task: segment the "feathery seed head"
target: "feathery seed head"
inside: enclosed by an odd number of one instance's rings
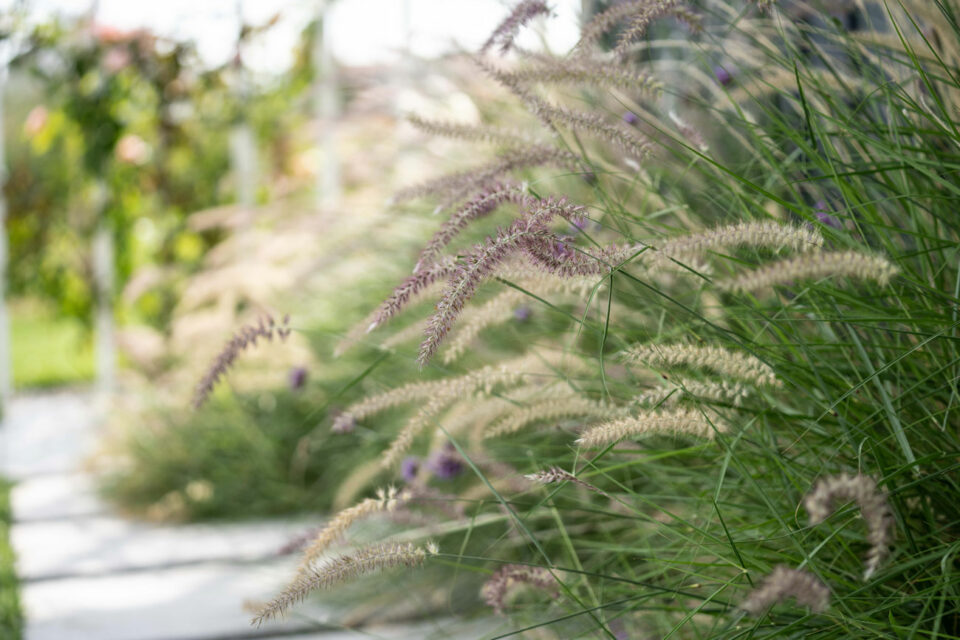
[[[397,506],[406,502],[411,498],[411,493],[406,490],[399,491],[393,487],[378,490],[375,498],[368,498],[353,506],[339,512],[320,530],[306,548],[301,565],[301,573],[307,570],[322,553],[343,536],[351,525],[359,520],[367,517],[376,513],[393,511]]]
[[[649,412],[600,424],[585,431],[575,443],[581,446],[591,448],[600,448],[616,442],[626,437],[650,434],[665,434],[686,435],[713,440],[716,431],[724,431],[724,426],[719,423],[712,424],[699,412],[686,409],[668,410]]]
[[[226,343],[207,370],[196,387],[192,403],[195,409],[202,407],[209,397],[217,383],[233,365],[241,353],[251,346],[256,346],[259,339],[273,340],[274,334],[282,341],[290,335],[289,318],[286,314],[279,326],[272,317],[267,316],[266,321],[261,317],[256,324],[242,326],[238,332]]]
[[[826,611],[830,603],[830,589],[810,572],[800,569],[794,569],[781,565],[774,569],[740,606],[743,611],[753,615],[759,615],[775,604],[783,602],[793,596],[799,604],[807,606],[814,612],[819,613]]]
[[[642,362],[650,366],[676,367],[681,365],[693,368],[710,369],[720,374],[762,386],[780,386],[781,384],[770,367],[752,355],[732,351],[716,346],[700,346],[679,344],[669,345],[637,345],[623,352],[622,357],[629,362]]]
[[[861,474],[853,475],[843,474],[821,478],[804,499],[804,505],[808,512],[811,524],[815,525],[824,521],[835,509],[838,503],[853,501],[857,503],[868,530],[868,541],[872,545],[866,556],[864,578],[869,579],[876,571],[883,560],[889,553],[889,547],[892,541],[894,521],[885,491],[880,489],[873,478]]]
[[[480,55],[484,54],[499,43],[501,55],[506,53],[512,46],[519,29],[535,17],[550,14],[551,10],[548,4],[543,0],[521,0],[504,20],[498,26],[480,49]]]
[[[872,256],[854,251],[838,252],[816,252],[773,263],[717,283],[719,289],[735,293],[756,292],[799,280],[819,279],[830,276],[838,276],[863,280],[872,280],[885,287],[900,269],[881,256]]]
[[[325,589],[344,581],[391,568],[400,567],[411,568],[421,566],[428,555],[434,555],[437,551],[436,545],[429,543],[426,548],[417,547],[412,544],[386,543],[361,548],[353,553],[328,560],[319,566],[300,573],[294,581],[280,594],[262,608],[251,623],[258,627],[265,621],[283,614],[290,607],[300,602],[313,591]]]
[[[485,602],[499,615],[504,615],[506,599],[510,591],[517,585],[524,584],[547,590],[554,599],[559,596],[556,585],[556,580],[549,570],[542,567],[535,567],[524,565],[508,564],[500,567],[482,587],[481,595]]]
[[[585,488],[593,492],[610,497],[605,492],[591,484],[579,479],[572,474],[558,467],[551,467],[548,469],[540,471],[536,473],[523,476],[532,481],[544,484],[553,484],[563,482],[569,482]]]

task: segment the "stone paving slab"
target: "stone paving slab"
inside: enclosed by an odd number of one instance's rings
[[[17,555],[18,575],[25,581],[49,579],[62,576],[93,575],[210,561],[229,560],[240,563],[272,558],[284,544],[318,524],[318,520],[278,520],[250,523],[167,525],[155,525],[106,516],[15,523],[11,531],[11,543]]]
[[[0,473],[12,481],[38,475],[79,471],[84,459],[93,451],[97,441],[96,414],[92,394],[81,391],[63,391],[15,396],[6,409],[0,437]]]
[[[286,542],[318,523],[318,519],[284,520],[230,524],[154,525],[115,517],[96,495],[95,480],[82,465],[97,444],[97,419],[91,396],[78,391],[17,396],[10,405],[0,437],[0,473],[17,481],[12,496],[14,523],[11,534],[22,582],[21,600],[26,614],[25,640],[341,640],[380,637],[386,640],[470,639],[491,637],[492,621],[469,623],[441,619],[427,623],[349,630],[322,625],[344,614],[309,602],[298,607],[285,621],[254,629],[243,603],[267,600],[286,584],[294,572],[298,557],[276,557],[276,552]]]
[[[97,498],[94,480],[89,474],[74,472],[38,476],[22,480],[15,485],[11,492],[11,505],[16,522],[22,522],[100,515],[107,512],[107,507]]]
[[[295,559],[287,558],[260,565],[235,565],[212,563],[194,566],[91,577],[82,577],[25,583],[21,596],[28,624],[24,640],[154,640],[263,637],[264,633],[249,626],[251,614],[243,608],[244,602],[266,600],[288,580],[295,567]],[[291,618],[283,631],[293,631],[308,625]],[[314,609],[309,613],[321,623],[330,613]]]
[[[494,630],[499,628],[502,623],[488,619],[471,621],[443,618],[433,621],[404,625],[369,626],[361,629],[321,631],[289,635],[270,635],[258,640],[452,640],[480,640],[498,635]],[[508,627],[499,629],[500,633],[507,632]]]

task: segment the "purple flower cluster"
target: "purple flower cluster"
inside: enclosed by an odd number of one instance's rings
[[[454,478],[462,473],[464,467],[462,458],[451,443],[447,443],[442,449],[434,454],[427,462],[427,468],[438,478],[446,480]]]
[[[410,456],[401,461],[401,476],[406,483],[411,483],[415,480],[420,468],[421,462],[420,458],[416,456]]]
[[[289,373],[289,386],[292,391],[299,391],[305,386],[308,378],[308,370],[304,367],[293,367]]]
[[[718,83],[723,86],[729,86],[733,81],[733,76],[730,71],[719,65],[718,65],[713,68],[714,75]]]
[[[843,227],[842,223],[833,215],[829,213],[829,208],[826,201],[820,199],[814,204],[815,216],[820,223],[826,226],[836,229],[842,229]]]

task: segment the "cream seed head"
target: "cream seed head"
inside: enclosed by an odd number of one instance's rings
[[[572,395],[565,398],[555,398],[541,401],[510,411],[507,415],[490,426],[485,434],[486,439],[515,433],[531,423],[564,418],[579,417],[587,417],[595,419],[607,419],[624,415],[626,410],[620,407],[612,406],[598,401]]]
[[[481,598],[499,615],[505,615],[506,600],[511,591],[520,585],[527,585],[547,590],[553,598],[558,597],[556,579],[547,568],[513,564],[508,564],[500,567],[483,586],[481,590]]]
[[[717,431],[723,431],[724,427],[718,422],[711,423],[699,412],[686,409],[675,409],[649,412],[600,424],[586,430],[576,442],[579,446],[591,448],[601,448],[627,437],[654,434],[684,435],[707,439],[712,439]]]
[[[784,602],[791,597],[795,598],[798,604],[805,605],[817,614],[826,611],[830,603],[830,590],[826,585],[810,572],[800,569],[793,569],[782,565],[776,567],[748,597],[739,607],[744,611],[755,616],[760,615],[773,605]]]
[[[428,543],[426,547],[417,547],[410,543],[383,543],[362,548],[352,553],[327,560],[320,565],[303,572],[280,594],[264,606],[252,621],[252,625],[259,626],[265,621],[283,614],[290,607],[302,601],[306,596],[315,591],[329,588],[339,583],[365,575],[397,567],[415,568],[422,565],[427,557],[437,553],[436,544]]]
[[[792,283],[799,280],[807,280],[834,277],[854,278],[860,280],[872,280],[885,287],[898,272],[898,268],[885,258],[852,251],[845,252],[816,252],[766,265],[735,277],[716,283],[719,289],[735,293],[757,292],[769,289],[773,286]]]
[[[783,224],[771,221],[744,222],[668,239],[658,244],[655,251],[646,252],[643,257],[643,262],[650,267],[661,267],[673,260],[680,262],[690,262],[703,257],[710,251],[735,249],[740,247],[761,248],[773,250],[790,250],[800,252],[817,251],[823,244],[823,238],[818,231],[799,226]]]
[[[392,512],[398,506],[407,502],[411,496],[407,490],[398,490],[392,487],[378,489],[376,498],[368,498],[355,505],[340,512],[332,518],[328,524],[316,534],[314,538],[306,547],[301,564],[301,572],[305,571],[334,543],[343,537],[349,527],[356,522],[371,515],[382,512]]]
[[[874,478],[861,474],[852,475],[844,473],[838,475],[821,478],[804,499],[804,505],[808,512],[811,524],[815,525],[824,521],[841,502],[852,501],[857,503],[868,531],[868,541],[871,545],[865,560],[864,580],[868,579],[872,576],[889,553],[889,548],[892,541],[894,520],[885,491],[879,489]]]
[[[692,368],[712,370],[718,374],[760,386],[778,386],[782,384],[770,367],[754,356],[714,346],[676,344],[670,345],[648,344],[634,346],[622,353],[622,357],[629,362],[640,362],[652,367],[669,367],[686,366]]]

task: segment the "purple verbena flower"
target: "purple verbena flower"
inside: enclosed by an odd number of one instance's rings
[[[830,211],[825,200],[817,200],[814,205],[815,215],[817,219],[820,223],[835,229],[842,229],[843,226],[839,219],[827,212]]]
[[[634,112],[630,111],[625,111],[622,116],[623,121],[628,124],[633,125],[639,121],[639,117]]]
[[[409,456],[402,461],[401,466],[401,476],[405,482],[410,483],[414,481],[419,471],[421,462],[419,457],[413,456]]]
[[[514,318],[519,322],[525,322],[529,319],[531,315],[531,311],[529,307],[525,305],[517,307],[514,311]]]
[[[304,387],[308,378],[308,370],[304,367],[293,367],[289,373],[289,386],[292,391],[298,391]]]
[[[575,253],[571,243],[572,238],[569,236],[559,236],[553,243],[553,254],[557,259],[562,260],[571,258]]]
[[[428,469],[437,477],[441,479],[451,479],[463,472],[463,463],[462,459],[451,444],[447,444],[430,458],[427,463]]]
[[[733,76],[727,69],[717,64],[713,69],[714,76],[719,84],[723,86],[727,86],[731,84],[733,80]]]

